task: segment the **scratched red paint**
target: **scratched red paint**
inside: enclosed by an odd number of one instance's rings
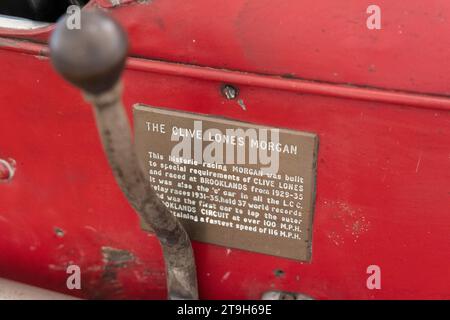
[[[284,259],[194,242],[201,298],[259,298],[263,292],[274,289],[305,293],[319,299],[344,298],[448,298],[450,247],[450,115],[448,111],[336,98],[239,85],[239,97],[246,105],[246,112],[234,101],[227,101],[220,93],[221,82],[133,70],[125,72],[125,103],[131,115],[131,105],[137,102],[180,110],[193,111],[258,123],[318,133],[320,140],[312,263],[306,264]],[[37,53],[3,48],[0,52],[1,69],[0,76],[0,158],[12,157],[17,161],[17,174],[11,182],[0,187],[0,276],[14,279],[67,293],[65,267],[71,263],[79,264],[83,273],[83,290],[76,294],[88,298],[165,298],[165,284],[161,254],[156,239],[141,230],[138,219],[115,183],[100,145],[90,107],[77,92],[55,74],[46,59],[36,57]],[[132,4],[113,9],[114,14],[129,31],[133,55],[259,73],[288,74],[307,79],[372,86],[445,95],[449,92],[449,31],[441,18],[450,12],[450,5],[439,1],[410,1],[407,8],[398,3],[378,1],[387,13],[383,31],[369,34],[365,27],[365,1],[348,1],[343,6],[335,1],[321,0],[314,3],[287,1],[275,6],[272,1],[261,0],[224,2],[200,1],[192,2],[155,0],[142,5]],[[135,258],[129,266],[116,270],[117,282],[112,286],[105,274],[106,265],[102,253],[104,246],[128,251]],[[382,267],[382,291],[371,291],[366,288],[366,268],[373,263]],[[45,40],[49,30],[29,34],[22,32],[20,37]],[[273,270],[284,270],[284,277],[276,277]],[[1,29],[0,34],[11,36],[14,32]],[[370,65],[376,65],[375,72],[367,72]],[[55,234],[55,228],[63,230],[63,234]]]

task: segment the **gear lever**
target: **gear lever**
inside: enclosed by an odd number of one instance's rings
[[[147,224],[152,227],[162,246],[166,266],[168,293],[169,299],[198,299],[196,268],[190,239],[180,223],[160,200],[139,166],[127,117],[122,104],[122,89],[120,77],[123,71],[128,50],[127,35],[118,23],[105,13],[95,10],[81,12],[81,29],[69,29],[66,25],[67,16],[60,19],[50,39],[50,53],[53,66],[66,80],[83,91],[85,97],[93,106],[97,125],[104,149],[117,182],[133,207]]]

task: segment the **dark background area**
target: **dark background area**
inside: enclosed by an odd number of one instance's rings
[[[90,0],[0,0],[0,14],[5,15],[27,18],[33,20],[45,22],[54,22],[62,15],[66,12],[68,6],[73,5],[78,5],[83,6]]]

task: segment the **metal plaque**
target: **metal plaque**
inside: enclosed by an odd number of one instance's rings
[[[148,175],[148,179],[164,203],[181,222],[193,240],[234,248],[305,261],[311,260],[311,248],[318,138],[316,134],[268,127],[197,114],[139,105],[134,107],[135,143],[141,167]]]

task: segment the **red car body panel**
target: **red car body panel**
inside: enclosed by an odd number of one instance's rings
[[[264,292],[274,290],[304,293],[318,299],[429,299],[450,297],[450,101],[450,32],[449,26],[450,3],[443,1],[410,1],[406,4],[379,1],[384,17],[382,30],[367,30],[366,1],[296,1],[236,0],[231,2],[200,0],[192,2],[159,0],[142,3],[126,1],[114,8],[101,0],[88,6],[105,5],[127,30],[131,44],[130,57],[124,77],[124,100],[131,120],[131,105],[138,103],[223,117],[259,124],[317,133],[320,140],[317,175],[317,193],[314,217],[312,260],[308,263],[196,242],[194,247],[198,269],[200,297],[204,299],[259,299]],[[91,109],[79,92],[61,79],[51,68],[46,41],[52,28],[29,32],[0,29],[0,158],[14,158],[17,167],[16,176],[8,183],[0,184],[0,276],[85,298],[118,299],[166,298],[165,279],[162,255],[156,238],[142,231],[138,218],[117,186],[102,150]],[[66,266],[78,264],[82,271],[83,286],[81,291],[69,291],[66,286]],[[382,271],[382,290],[369,290],[366,285],[369,265],[379,265]],[[224,83],[235,85],[245,105],[246,111],[234,100],[227,100],[219,91]],[[127,251],[130,258],[124,265],[105,255],[106,248]]]

